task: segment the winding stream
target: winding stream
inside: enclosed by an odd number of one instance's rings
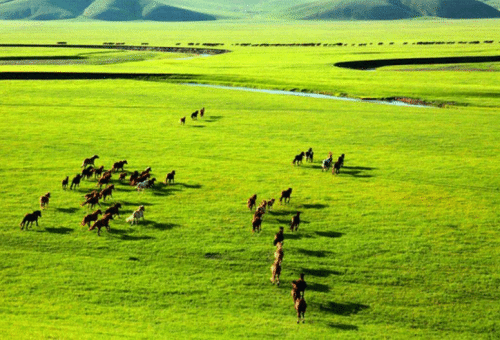
[[[217,85],[204,84],[186,83],[181,84],[186,86],[203,87],[228,90],[262,93],[277,95],[284,95],[293,96],[314,98],[319,99],[340,100],[341,101],[358,102],[387,105],[396,106],[409,107],[430,108],[433,106],[410,104],[403,102],[395,100],[391,101],[377,100],[372,100],[352,98],[335,96],[320,94],[289,91],[277,90],[257,89],[253,88],[241,87],[237,87]]]

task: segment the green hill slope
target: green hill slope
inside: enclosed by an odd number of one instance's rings
[[[222,18],[260,18],[322,20],[388,20],[405,19],[426,16],[460,19],[465,18],[500,18],[500,0],[332,0],[288,0],[237,0],[229,2],[224,0],[74,0],[0,0],[0,20],[51,20],[81,18],[111,21],[151,20],[156,21],[195,21],[214,20]]]
[[[0,1],[0,19],[5,20],[17,20],[21,19],[40,20],[48,20],[67,19],[83,17],[100,20],[109,21],[152,20],[157,21],[192,21],[215,20],[217,16],[187,9],[168,5],[161,1],[148,0],[73,0],[69,2],[65,0],[16,0],[12,1]]]
[[[287,11],[287,15],[296,19],[342,20],[390,20],[414,18],[425,16],[429,16],[458,19],[475,18],[496,18],[500,17],[500,12],[496,9],[482,2],[474,0],[453,0],[449,1],[441,0],[375,0],[371,1],[357,0],[349,0],[345,1],[336,0],[332,1],[321,1],[309,3],[293,7]]]

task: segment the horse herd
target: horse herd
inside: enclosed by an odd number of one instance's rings
[[[85,201],[80,206],[88,205],[91,209],[96,205],[100,206],[99,199],[105,200],[108,196],[112,197],[112,193],[115,188],[113,184],[109,184],[112,174],[120,171],[119,182],[125,181],[128,174],[124,170],[124,166],[129,163],[125,160],[115,162],[110,170],[105,171],[103,166],[96,168],[93,162],[100,157],[95,155],[84,160],[82,164],[82,171],[73,178],[71,182],[70,190],[79,186],[81,179],[94,177],[98,179],[96,186],[108,185],[100,191],[95,190],[85,195]],[[99,209],[85,216],[80,224],[82,226],[88,225],[90,230],[96,229],[99,236],[102,228],[106,228],[110,232],[109,221],[114,219],[114,215],[119,216],[120,203],[115,203],[103,212]],[[274,238],[273,243],[276,248],[274,255],[275,259],[271,267],[271,283],[280,285],[279,279],[282,269],[282,263],[284,256],[283,246],[284,242],[284,228],[280,227]],[[302,272],[300,279],[292,281],[292,296],[297,316],[297,323],[304,322],[304,316],[307,306],[304,296],[304,292],[307,286]],[[251,211],[256,208],[252,221],[252,233],[261,231],[262,220],[265,213],[271,210],[276,200],[273,198],[269,200],[263,200],[260,205],[256,207],[257,194],[253,194],[247,201],[247,206]],[[135,171],[131,173],[129,179],[130,185],[135,185],[138,191],[153,187],[155,183],[155,178],[150,179],[151,168],[149,167],[141,172]],[[40,209],[30,214],[26,214],[20,225],[21,229],[27,228],[34,223],[38,226],[38,218],[42,217]],[[307,162],[313,162],[314,151],[310,147],[307,152],[302,152],[294,158],[292,164],[300,165],[305,156]],[[144,219],[144,204],[137,209],[125,220],[133,225],[138,223],[140,219]],[[298,231],[301,219],[299,210],[291,219],[290,228],[291,232]],[[289,188],[282,191],[279,200],[281,205],[289,203],[293,189]],[[333,165],[332,173],[337,174],[343,165],[345,156],[343,153]],[[49,206],[50,192],[40,197],[40,205],[41,211]],[[322,170],[327,171],[333,162],[332,153],[330,151],[327,158],[322,161]],[[167,174],[164,185],[174,182],[175,170]],[[68,175],[62,182],[62,186],[65,190],[69,183]],[[204,107],[201,112],[203,117]],[[99,214],[103,216],[99,220]]]
[[[72,180],[69,190],[75,189],[79,186],[82,179],[89,179],[93,176],[97,181],[96,187],[98,186],[100,190],[94,190],[84,195],[85,201],[80,204],[82,207],[87,206],[92,209],[97,205],[101,207],[100,200],[105,201],[107,197],[112,197],[113,190],[115,190],[115,185],[109,183],[114,173],[121,172],[119,176],[119,183],[125,182],[129,172],[124,170],[124,166],[128,164],[127,160],[123,160],[115,162],[110,170],[104,170],[104,166],[95,167],[95,160],[99,158],[98,154],[93,156],[85,159],[81,166],[82,170]],[[99,237],[103,228],[110,232],[109,221],[114,219],[115,215],[120,216],[121,203],[116,203],[102,212],[100,208],[89,214],[85,215],[80,225],[83,226],[88,225],[90,231],[96,229]],[[147,167],[143,172],[135,171],[130,173],[129,181],[130,185],[135,186],[139,192],[155,186],[156,178],[151,178],[151,168]],[[51,194],[49,192],[40,197],[40,209],[25,215],[20,225],[21,230],[27,229],[35,223],[38,227],[38,219],[42,216],[41,211],[48,207]],[[125,220],[132,225],[138,223],[144,216],[145,206],[141,205]],[[175,169],[166,175],[165,186],[174,182],[175,174]],[[68,189],[69,179],[69,175],[61,182],[63,190]],[[107,186],[102,190],[103,184]],[[102,215],[101,219],[98,215]]]
[[[284,227],[280,227],[274,238],[273,243],[276,248],[274,255],[274,261],[271,267],[271,276],[270,281],[274,284],[280,285],[280,276],[282,269],[282,263],[284,256],[284,251],[283,247],[285,235],[284,234]],[[300,279],[292,281],[292,296],[294,303],[294,307],[297,313],[297,323],[304,322],[304,317],[307,306],[304,296],[304,292],[307,285],[304,279],[304,275],[302,272]],[[256,205],[257,199],[257,194],[253,194],[247,201],[247,207],[252,211],[256,206],[252,221],[252,233],[260,232],[262,227],[262,220],[266,210],[270,211],[274,204],[275,199],[263,200],[259,206]],[[327,171],[333,164],[332,174],[339,174],[340,169],[344,164],[345,154],[342,154],[334,164],[332,152],[329,152],[328,157],[322,161],[322,167],[323,171]],[[307,152],[302,152],[294,157],[291,165],[301,165],[305,156],[307,162],[313,162],[314,153],[311,147]],[[298,231],[301,220],[301,212],[299,211],[291,218],[290,229],[291,232]],[[282,191],[279,200],[281,204],[289,203],[293,189],[289,188]]]
[[[280,282],[280,276],[282,269],[282,263],[284,256],[284,252],[283,247],[285,235],[284,234],[284,227],[280,227],[273,240],[273,244],[276,248],[274,255],[275,259],[271,267],[271,276],[270,281],[279,286]],[[304,296],[304,291],[307,286],[304,280],[304,274],[301,274],[301,279],[292,282],[292,296],[297,314],[297,323],[304,322],[304,316],[307,306]],[[261,231],[262,219],[266,211],[270,211],[274,204],[275,200],[273,197],[271,200],[263,200],[261,204],[255,210],[252,222],[252,233]],[[298,230],[300,223],[300,218],[301,212],[299,211],[291,218],[290,229],[293,232]],[[290,202],[291,195],[293,188],[289,188],[281,192],[280,201],[281,204]],[[256,206],[257,194],[253,194],[247,201],[247,207],[252,211]]]

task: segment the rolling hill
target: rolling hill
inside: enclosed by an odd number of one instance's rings
[[[38,20],[56,20],[63,19],[84,18],[108,21],[124,21],[141,20],[164,21],[196,21],[215,20],[216,16],[197,11],[169,5],[161,1],[147,0],[72,0],[69,2],[65,0],[14,0],[12,1],[0,0],[0,19],[5,20],[17,20],[21,19]]]
[[[163,21],[201,21],[228,18],[260,18],[318,20],[387,20],[408,19],[428,16],[455,19],[488,18],[500,18],[500,0],[331,0],[327,1],[301,0],[236,0],[231,2],[220,0],[98,0],[0,0],[0,20],[40,20],[87,19],[110,21],[129,21],[140,20]]]
[[[490,18],[496,18],[500,17],[500,12],[496,9],[482,2],[474,0],[374,0],[370,1],[358,0],[350,0],[344,1],[337,0],[333,1],[324,1],[314,2],[292,7],[286,12],[291,18],[311,20],[389,20],[406,19],[422,17],[437,17],[455,19]]]

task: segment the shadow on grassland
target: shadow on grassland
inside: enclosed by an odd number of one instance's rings
[[[305,249],[302,249],[300,248],[296,250],[301,254],[308,256],[318,257],[321,258],[334,255],[334,253],[330,251],[317,251]]]
[[[306,280],[308,275],[309,276],[324,277],[328,277],[331,275],[342,275],[342,273],[340,272],[327,269],[311,269],[303,268],[301,271],[302,274],[303,272],[306,276]]]
[[[205,119],[204,120],[204,121],[209,122],[215,122],[223,118],[223,116],[211,116]]]
[[[353,303],[345,303],[328,302],[324,303],[319,303],[319,310],[321,311],[343,316],[348,316],[359,313],[364,310],[369,308],[369,306],[361,304]]]
[[[151,227],[160,230],[169,230],[178,227],[180,227],[180,225],[171,223],[159,223],[154,221],[148,220],[146,220],[140,224],[146,227]]]
[[[340,324],[330,323],[327,325],[331,328],[336,328],[342,330],[347,330],[345,331],[352,330],[358,330],[358,327],[353,325]]]
[[[372,70],[380,67],[391,66],[414,65],[423,65],[446,64],[477,63],[492,62],[496,62],[500,61],[500,56],[462,56],[460,57],[441,57],[419,58],[411,58],[389,59],[367,60],[340,62],[333,64],[337,67],[359,70]]]
[[[63,234],[69,234],[73,232],[74,230],[70,228],[62,227],[58,228],[45,228],[45,231],[50,233]]]
[[[178,184],[174,184],[182,187],[183,187],[187,189],[201,189],[202,187],[202,185],[198,184],[193,184],[193,185],[182,183],[176,183]]]
[[[334,238],[340,238],[343,234],[338,232],[330,231],[324,231],[326,232],[319,231],[314,232],[319,236],[323,237]]]
[[[56,210],[64,213],[74,213],[81,210],[80,208],[72,207],[68,208],[64,208],[56,207]]]
[[[324,209],[328,207],[328,205],[322,204],[303,204],[298,206],[299,209]]]

